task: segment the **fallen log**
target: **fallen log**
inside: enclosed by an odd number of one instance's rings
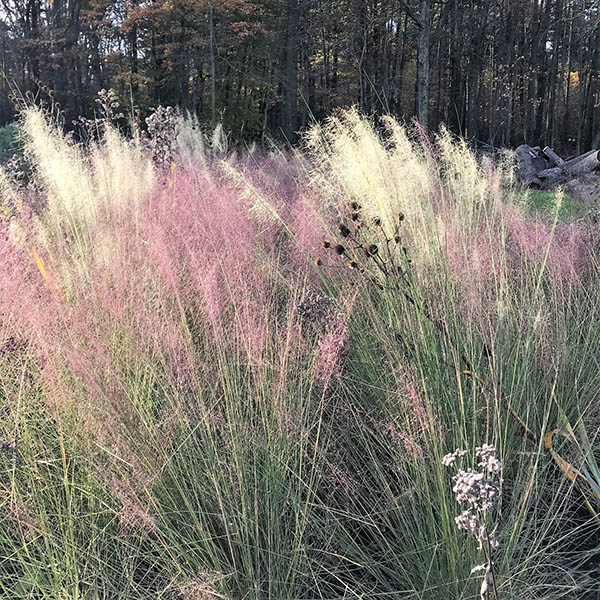
[[[567,165],[574,165],[579,162],[588,159],[599,151],[593,149],[581,155],[572,158],[567,161],[566,162]]]
[[[593,150],[581,156],[564,162],[563,165],[544,170],[537,175],[544,187],[555,185],[594,171],[600,169],[600,151]]]
[[[551,166],[555,166],[559,167],[565,165],[565,160],[555,153],[553,149],[547,146],[543,149],[543,153],[547,156],[551,163]]]

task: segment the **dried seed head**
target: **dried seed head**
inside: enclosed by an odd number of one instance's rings
[[[326,317],[331,307],[333,300],[329,297],[322,294],[309,288],[302,300],[296,306],[298,314],[303,321],[318,322]]]
[[[361,206],[356,202],[351,202],[350,205],[353,211],[359,211],[361,208]]]
[[[375,255],[378,253],[378,249],[377,245],[373,244],[371,244],[371,245],[363,247],[363,252],[364,250],[365,255],[370,257]]]
[[[358,264],[356,261],[348,261],[346,264],[350,269],[354,269],[358,268],[359,265]]]
[[[318,257],[317,257],[313,259],[313,264],[314,262],[315,266],[321,266],[323,264],[321,259]]]
[[[341,222],[338,226],[338,230],[339,230],[341,236],[344,237],[344,238],[349,236],[350,235],[350,231],[348,227],[347,227],[342,223]]]
[[[396,234],[394,237],[394,241],[396,244],[400,243],[401,240],[400,236]]]
[[[381,226],[381,221],[380,217],[377,216],[373,218],[372,221],[375,226]]]
[[[360,218],[360,214],[357,212],[355,212],[351,214],[351,220],[355,222],[359,220]]]
[[[405,217],[404,213],[400,212],[398,215],[398,219],[400,223],[401,222],[403,221]]]
[[[331,243],[329,241],[325,240],[322,243],[323,247],[327,249],[331,247]]]
[[[338,255],[343,255],[345,252],[345,248],[343,245],[339,244],[337,246],[336,244],[335,250]]]

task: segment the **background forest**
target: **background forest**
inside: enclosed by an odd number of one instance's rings
[[[416,116],[425,127],[434,131],[443,122],[453,131],[472,140],[498,146],[513,146],[523,143],[549,145],[567,153],[578,153],[600,144],[600,3],[596,0],[199,0],[1,0],[1,60],[4,73],[0,93],[0,124],[14,119],[11,93],[53,94],[70,122],[78,115],[93,116],[97,91],[111,87],[116,90],[123,105],[142,122],[154,106],[174,104],[195,114],[207,124],[219,121],[240,140],[263,139],[267,135],[294,141],[297,130],[343,106],[356,105],[363,113],[392,114],[407,121]]]

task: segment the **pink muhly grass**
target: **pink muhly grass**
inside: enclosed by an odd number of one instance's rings
[[[34,253],[30,245],[22,247],[5,238],[0,244],[0,313],[3,317],[3,324],[8,323],[29,346],[49,349],[52,345],[51,340],[58,338],[69,324],[69,314],[61,295],[54,285],[54,265],[47,254],[40,249]]]
[[[337,320],[327,328],[328,330],[321,341],[317,349],[316,377],[320,380],[327,386],[332,378],[336,378],[341,375],[344,362],[349,350],[349,342],[347,321],[342,318]]]
[[[176,202],[169,210],[157,209],[159,214],[151,217],[158,218],[162,229],[169,232],[168,250],[173,257],[164,261],[167,266],[173,259],[178,265],[176,272],[163,270],[171,281],[178,278],[178,291],[182,302],[192,310],[200,309],[213,327],[218,325],[221,317],[236,329],[241,328],[239,339],[249,333],[249,346],[253,352],[261,344],[254,336],[263,326],[265,307],[269,297],[272,277],[265,266],[261,266],[261,256],[269,265],[271,252],[268,246],[261,249],[261,232],[257,223],[253,221],[235,191],[224,186],[206,190],[200,190],[180,176]],[[158,255],[163,257],[168,251],[155,245]],[[231,311],[240,314],[238,319],[232,318]],[[267,244],[273,245],[267,233]],[[218,334],[220,328],[215,328],[212,334]]]
[[[490,232],[483,224],[473,231],[466,231],[457,220],[450,220],[442,225],[442,236],[450,278],[460,291],[462,308],[469,317],[476,319],[492,311],[491,303],[495,295],[495,290],[501,276],[502,257],[498,232]]]
[[[78,427],[100,446],[130,462],[139,451],[123,440],[138,428],[139,415],[130,394],[120,350],[115,346],[116,336],[129,337],[135,350],[136,322],[134,316],[146,315],[137,331],[140,341],[136,360],[172,337],[170,353],[181,355],[181,340],[165,334],[165,321],[152,320],[153,312],[143,307],[142,282],[140,276],[144,271],[135,260],[135,253],[128,254],[135,265],[129,265],[123,256],[114,256],[118,268],[111,271],[106,264],[95,264],[95,255],[88,256],[88,271],[92,283],[80,282],[63,292],[51,285],[38,265],[43,260],[44,272],[51,274],[58,286],[62,284],[60,277],[70,265],[63,260],[60,271],[47,253],[39,250],[37,259],[24,248],[9,243],[4,239],[0,253],[6,252],[12,257],[0,266],[0,308],[36,353],[45,390],[44,399],[51,409],[77,416]],[[116,245],[121,241],[116,230]],[[55,251],[60,255],[63,249],[59,246]],[[73,273],[78,278],[76,264]]]
[[[222,269],[216,262],[207,266],[203,273],[199,270],[195,271],[193,275],[195,288],[198,290],[201,301],[201,306],[209,324],[217,327],[220,322],[219,318],[225,308],[226,302]]]
[[[287,217],[287,222],[293,234],[294,239],[289,249],[289,260],[291,267],[300,272],[306,270],[306,263],[319,254],[322,250],[322,241],[326,236],[326,229],[319,219],[318,213],[314,206],[307,200],[297,203],[290,207]],[[316,273],[312,272],[309,276],[312,284],[316,284],[318,280]]]
[[[431,431],[432,425],[428,411],[425,403],[424,392],[421,390],[417,390],[418,385],[410,373],[406,373],[403,383],[403,399],[409,411],[410,421],[415,431],[424,439],[427,433]],[[439,427],[435,425],[435,429],[439,432]]]
[[[589,234],[584,224],[580,223],[559,223],[554,227],[538,218],[528,217],[516,208],[511,206],[505,205],[502,210],[502,217],[509,239],[513,246],[509,248],[513,254],[513,258],[540,268],[546,259],[546,267],[553,282],[559,284],[580,285],[590,260],[589,243]]]
[[[403,368],[395,377],[398,386],[395,401],[390,408],[392,414],[388,417],[375,419],[374,424],[375,428],[384,433],[407,460],[420,462],[424,460],[427,453],[427,448],[443,434],[440,424],[427,406],[424,391],[407,368]]]
[[[97,446],[134,465],[137,473],[145,473],[160,464],[160,454],[154,448],[168,446],[175,426],[173,419],[190,420],[189,410],[203,410],[202,404],[180,399],[215,393],[217,356],[265,375],[278,356],[276,392],[279,399],[286,397],[290,363],[286,363],[300,339],[300,328],[292,308],[301,285],[315,275],[301,248],[312,249],[320,242],[319,228],[311,224],[312,212],[295,196],[281,203],[292,227],[299,233],[296,240],[278,223],[263,223],[250,212],[251,201],[240,197],[239,189],[223,178],[213,177],[203,180],[178,171],[177,183],[162,196],[147,198],[138,212],[112,221],[101,217],[86,230],[87,249],[80,253],[68,236],[51,238],[37,252],[49,277],[45,278],[28,243],[11,241],[5,224],[0,232],[0,309],[4,321],[32,346],[40,364],[45,401],[54,412],[75,415],[79,429]],[[322,341],[319,361],[321,376],[326,382],[340,373],[348,343],[346,315],[339,318]],[[277,409],[282,428],[288,428],[296,416],[282,401]],[[24,238],[36,239],[35,231],[23,220]],[[109,484],[115,476],[110,469],[101,475]],[[281,192],[290,189],[290,180],[276,185]],[[152,435],[145,435],[139,420],[144,419]],[[204,357],[202,349],[211,349],[212,354]]]
[[[327,388],[332,380],[339,379],[342,375],[344,364],[350,350],[349,322],[356,298],[356,294],[347,298],[339,312],[331,316],[324,334],[318,344],[316,350],[315,365],[314,369],[316,378]]]
[[[156,523],[154,518],[151,513],[148,498],[142,498],[147,492],[138,485],[134,485],[131,478],[112,478],[109,483],[110,490],[115,497],[121,504],[121,508],[119,514],[119,523],[122,534],[127,534],[139,529],[146,530],[152,532],[156,531]]]
[[[388,419],[378,419],[373,422],[375,429],[383,433],[390,441],[393,447],[400,451],[407,459],[414,461],[422,461],[424,457],[424,452],[421,441],[410,429],[401,425],[394,420]]]
[[[353,479],[347,468],[343,463],[340,457],[335,454],[331,455],[323,450],[322,457],[325,467],[328,472],[332,482],[336,489],[340,489],[345,497],[354,499],[358,497],[357,489],[358,487],[356,483]]]
[[[473,321],[485,329],[491,315],[495,314],[497,308],[495,304],[502,277],[511,280],[520,279],[532,269],[540,269],[543,265],[553,286],[579,286],[587,277],[592,260],[590,234],[584,223],[559,223],[554,226],[538,218],[526,215],[516,207],[503,204],[499,206],[498,221],[493,223],[484,222],[477,227],[462,227],[460,222],[449,219],[440,226],[450,278],[461,294],[461,308]]]
[[[316,247],[319,234],[310,226],[306,207],[294,205],[295,199],[287,199],[285,211],[289,213],[291,225],[299,231],[298,239],[286,239],[280,224],[259,222],[249,211],[251,202],[239,200],[239,190],[226,184],[215,184],[212,189],[196,189],[193,182],[187,182],[180,176],[174,209],[161,216],[168,222],[169,243],[174,249],[181,266],[179,270],[185,290],[183,301],[200,309],[220,342],[227,343],[234,341],[244,348],[248,363],[258,365],[269,335],[268,324],[276,316],[277,281],[278,271],[291,269],[295,273],[309,270],[308,261],[297,244],[301,236],[301,243]]]
[[[274,401],[278,428],[280,432],[291,434],[298,431],[302,420],[303,403],[298,401],[292,391],[299,381],[308,371],[307,366],[310,360],[313,348],[311,342],[303,336],[301,320],[298,314],[298,307],[303,291],[303,287],[300,282],[296,281],[292,284],[292,293],[288,301],[288,308],[286,316],[275,324],[274,338],[277,342],[273,374],[269,383],[269,394]]]
[[[131,343],[133,351],[148,356],[158,356],[165,364],[176,360],[178,379],[190,372],[193,356],[182,319],[192,318],[198,326],[203,320],[207,335],[224,344],[238,343],[244,347],[248,362],[258,363],[268,336],[268,322],[274,317],[278,267],[282,250],[277,226],[260,223],[249,212],[250,201],[240,199],[238,188],[213,177],[212,184],[200,186],[194,178],[180,172],[171,198],[149,198],[138,221],[122,219],[111,223],[101,218],[89,231],[91,243],[96,245],[88,255],[75,259],[86,261],[86,281],[78,281],[80,274],[66,239],[53,241],[52,254],[59,258],[63,275],[72,269],[68,300],[50,289],[37,268],[29,250],[11,244],[4,230],[0,253],[3,258],[0,297],[4,314],[12,315],[18,326],[44,348],[89,346],[89,338],[118,341],[123,336]],[[298,229],[310,230],[308,217],[299,206],[289,208],[303,223]],[[39,253],[49,271],[55,272],[50,256],[40,249]],[[319,235],[312,230],[312,245]],[[310,269],[306,260],[302,267],[308,273]],[[104,343],[109,354],[111,343]]]
[[[8,507],[7,514],[9,521],[18,529],[21,536],[26,540],[31,540],[44,529],[40,520],[35,514],[32,508],[28,505],[27,500],[13,493],[13,497],[7,503]]]

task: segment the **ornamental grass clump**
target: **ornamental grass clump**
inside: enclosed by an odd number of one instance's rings
[[[488,600],[497,581],[504,598],[581,598],[598,587],[590,574],[599,532],[580,497],[595,449],[573,467],[559,456],[581,436],[583,414],[591,441],[600,418],[593,414],[600,382],[597,353],[600,324],[597,256],[575,283],[550,266],[560,227],[532,229],[532,221],[520,212],[508,213],[491,175],[454,142],[435,154],[393,122],[387,138],[353,113],[325,127],[322,154],[217,152],[186,117],[169,163],[155,165],[141,139],[127,140],[111,128],[87,146],[75,146],[37,111],[24,114],[31,137],[28,146],[41,210],[14,210],[14,218],[0,218],[0,599],[71,598],[174,599],[422,598],[463,600],[477,596],[481,582],[469,567],[481,563]],[[479,436],[501,442],[502,466],[488,445],[445,461],[464,471],[454,482],[460,506],[451,495],[439,457]],[[1,205],[26,208],[29,191],[0,180]],[[501,498],[501,545],[495,549]],[[563,259],[575,266],[577,244]],[[588,507],[598,507],[590,490]]]
[[[502,465],[496,457],[496,447],[485,444],[475,448],[478,469],[471,468],[463,469],[461,463],[467,454],[466,450],[458,449],[442,458],[443,466],[458,468],[453,478],[454,484],[453,491],[457,502],[465,508],[455,519],[458,529],[466,531],[475,537],[478,543],[478,549],[483,553],[484,563],[473,568],[472,573],[484,571],[484,575],[480,590],[481,600],[489,600],[493,589],[494,599],[499,599],[494,572],[493,552],[499,545],[496,535],[498,510],[501,496],[502,480],[500,476]]]

